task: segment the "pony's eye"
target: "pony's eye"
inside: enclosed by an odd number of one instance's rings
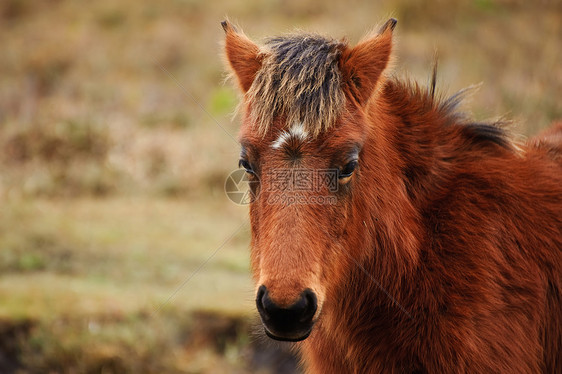
[[[250,174],[254,175],[255,173],[251,165],[247,160],[243,159],[242,158],[239,162],[238,166],[244,168],[247,173]]]
[[[341,183],[347,183],[350,179],[358,164],[358,160],[353,160],[349,162],[339,171],[338,178],[340,182]]]

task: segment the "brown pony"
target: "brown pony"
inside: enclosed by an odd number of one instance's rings
[[[376,33],[352,47],[346,43],[311,34],[298,34],[269,39],[259,47],[225,21],[227,61],[244,95],[240,162],[252,180],[254,198],[249,207],[252,229],[251,260],[256,289],[256,304],[267,335],[273,339],[296,342],[309,373],[562,373],[562,125],[529,144],[516,144],[498,124],[476,123],[457,111],[463,93],[444,100],[435,96],[435,82],[426,90],[388,76],[395,20],[391,19]]]

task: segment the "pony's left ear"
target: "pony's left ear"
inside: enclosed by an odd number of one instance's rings
[[[260,53],[259,47],[242,33],[237,31],[229,21],[226,20],[220,23],[226,34],[225,47],[226,58],[230,67],[237,78],[240,87],[243,92],[247,92],[250,88],[257,72],[260,69],[263,57]]]
[[[369,99],[373,93],[381,77],[389,62],[392,48],[392,34],[397,22],[396,19],[391,18],[381,27],[377,35],[371,37],[361,42],[352,48],[346,48],[343,52],[340,59],[340,70],[342,74],[343,81],[360,105],[364,105]]]

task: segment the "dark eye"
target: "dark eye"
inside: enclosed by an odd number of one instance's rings
[[[358,160],[353,160],[349,162],[340,170],[338,176],[340,183],[347,183],[350,179],[358,164]]]
[[[243,159],[242,158],[239,162],[238,166],[245,169],[246,172],[250,174],[255,174],[255,173],[251,165],[247,160]]]

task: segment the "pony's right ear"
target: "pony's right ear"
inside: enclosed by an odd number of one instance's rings
[[[242,33],[237,31],[229,21],[226,20],[220,23],[226,34],[225,43],[225,51],[227,62],[237,78],[239,85],[243,92],[247,92],[250,88],[257,72],[260,69],[263,57],[260,53],[259,47],[249,39]]]

